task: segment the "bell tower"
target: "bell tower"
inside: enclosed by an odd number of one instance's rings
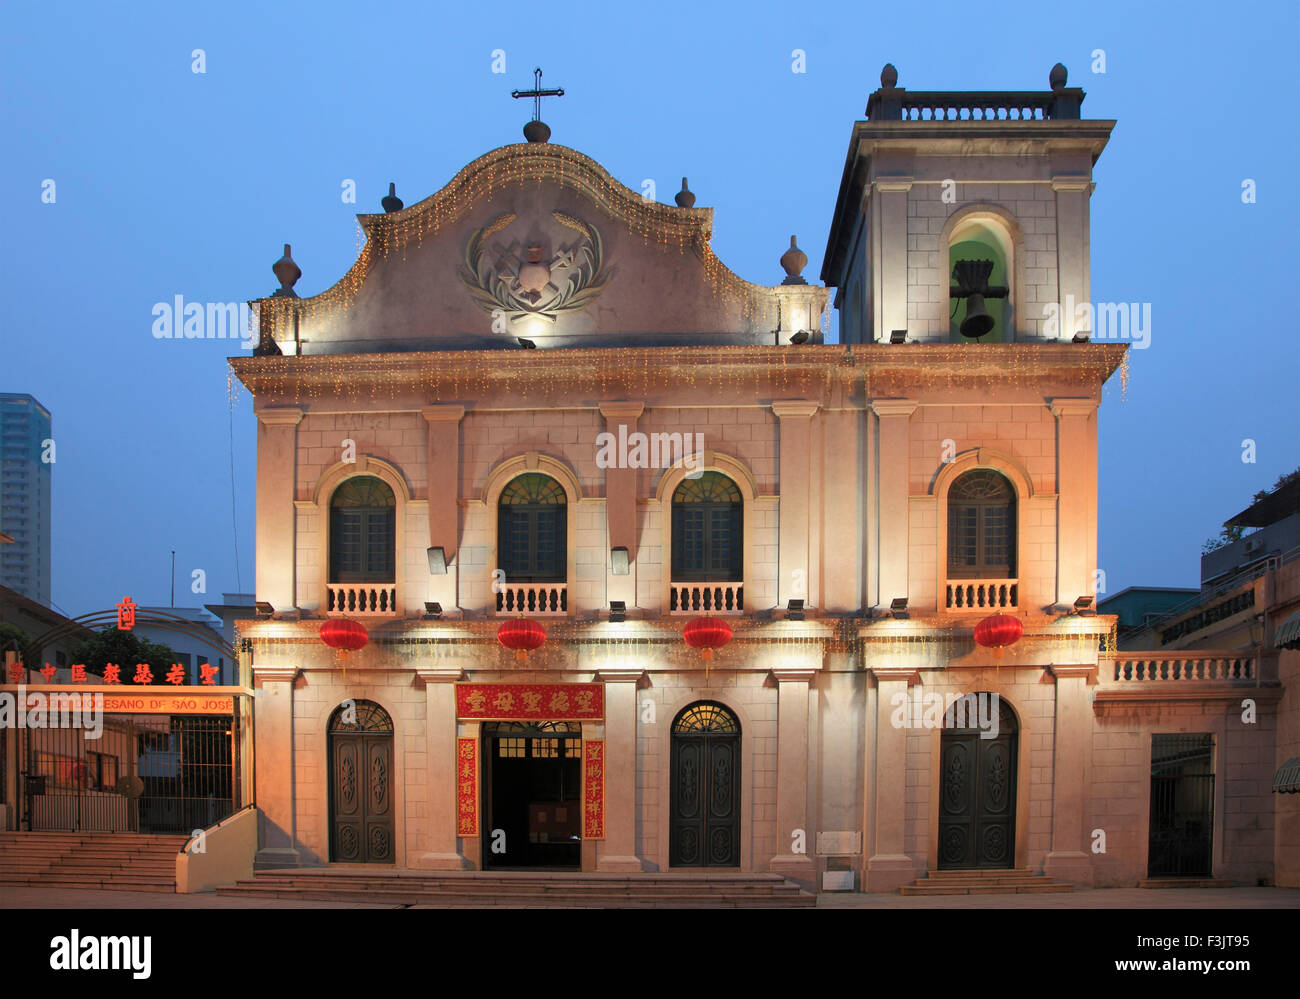
[[[1093,168],[1108,140],[1115,121],[1081,119],[1082,89],[1067,86],[1067,69],[1058,63],[1050,72],[1048,91],[1000,92],[910,92],[898,85],[898,71],[887,63],[866,107],[866,120],[854,124],[821,274],[824,283],[835,287],[842,343],[1069,341],[1087,335],[1090,310],[1075,310],[1089,300],[1089,210]]]

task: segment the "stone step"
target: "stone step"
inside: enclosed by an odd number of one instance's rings
[[[964,895],[1052,893],[1073,892],[1073,884],[1052,882],[1042,878],[1042,883],[1003,885],[960,884],[928,885],[922,880],[899,888],[899,894],[906,896]]]
[[[801,889],[794,882],[734,883],[715,883],[711,882],[621,879],[604,881],[522,881],[497,879],[487,876],[481,878],[425,876],[377,877],[342,877],[331,875],[259,875],[256,880],[259,884],[349,889],[397,888],[402,889],[445,889],[495,891],[620,891],[649,889],[712,891],[751,894],[796,893]]]
[[[990,868],[986,869],[927,869],[927,879],[943,878],[974,880],[1014,876],[1039,876],[1028,868]]]
[[[635,895],[613,893],[604,896],[558,890],[550,894],[487,892],[475,890],[376,890],[349,888],[298,888],[281,885],[259,885],[243,882],[234,886],[218,887],[217,894],[229,897],[260,898],[311,901],[348,901],[410,905],[493,907],[541,905],[547,908],[561,906],[584,907],[656,908],[661,907],[811,907],[816,905],[815,896],[808,894],[773,896],[729,896],[724,894],[675,891],[647,892]]]
[[[1225,889],[1231,887],[1231,883],[1228,879],[1214,878],[1198,878],[1173,877],[1169,878],[1147,878],[1139,880],[1139,888],[1163,890],[1164,889],[1191,889],[1200,888]]]

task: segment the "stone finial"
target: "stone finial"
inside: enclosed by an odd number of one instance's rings
[[[292,288],[302,275],[302,271],[291,256],[291,244],[284,244],[283,256],[272,265],[272,270],[281,285],[280,289],[273,293],[273,297],[298,297]]]
[[[523,128],[523,132],[527,142],[532,143],[544,143],[548,142],[551,135],[551,129],[542,121],[535,119],[528,122]]]
[[[385,213],[393,213],[402,210],[404,206],[404,202],[396,196],[395,189],[395,183],[390,182],[388,195],[381,199],[381,204]]]
[[[887,63],[882,69],[880,76],[881,87],[887,89],[892,89],[897,86],[898,76],[898,72],[892,63]]]
[[[780,263],[786,272],[786,276],[782,284],[807,284],[806,280],[800,275],[807,263],[808,259],[806,254],[797,246],[796,236],[792,235],[790,239],[790,248],[780,257]]]
[[[1058,62],[1052,68],[1049,74],[1049,82],[1051,90],[1055,92],[1064,89],[1067,82],[1068,72],[1066,67],[1062,63]]]
[[[678,207],[689,208],[694,206],[696,199],[696,195],[688,189],[687,177],[682,177],[682,189],[674,197],[675,202]]]

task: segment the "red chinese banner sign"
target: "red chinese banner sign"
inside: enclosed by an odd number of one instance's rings
[[[603,684],[591,683],[529,684],[523,683],[457,683],[456,688],[457,719],[475,721],[597,721],[603,719]]]
[[[584,739],[582,744],[583,760],[583,838],[591,840],[604,840],[604,810],[605,802],[604,783],[605,771],[604,740],[596,740]]]
[[[457,738],[457,837],[473,837],[479,834],[478,783],[478,740],[474,738]]]

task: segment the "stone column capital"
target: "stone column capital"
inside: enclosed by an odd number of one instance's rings
[[[632,670],[602,669],[595,672],[595,678],[598,682],[609,683],[638,683],[645,675],[645,670]]]
[[[794,667],[790,668],[775,668],[770,671],[770,675],[780,684],[801,682],[808,683],[817,675],[819,669],[808,667]]]
[[[887,681],[905,681],[909,685],[921,683],[920,674],[918,668],[907,666],[882,666],[869,667],[868,671],[873,674],[878,682]]]
[[[1048,401],[1052,412],[1058,419],[1069,416],[1078,416],[1087,417],[1092,415],[1098,408],[1098,400],[1087,398],[1054,398]]]
[[[778,418],[795,417],[811,418],[820,408],[818,403],[808,400],[776,400],[771,403],[771,409]]]
[[[599,403],[599,411],[608,420],[637,420],[643,412],[645,405],[643,401],[627,401],[608,401]]]
[[[914,182],[913,177],[904,175],[896,176],[878,177],[871,183],[874,190],[881,193],[906,193],[910,191]]]
[[[253,671],[254,679],[266,682],[294,682],[300,673],[299,667],[290,666],[253,665]]]
[[[902,398],[893,398],[891,399],[875,399],[870,402],[871,409],[879,417],[910,417],[919,404],[914,400]]]
[[[421,414],[427,423],[459,423],[465,414],[465,407],[457,405],[429,405],[421,408]]]
[[[256,412],[257,419],[262,424],[268,426],[298,426],[305,414],[305,410],[299,407],[269,407]]]
[[[1076,678],[1091,679],[1095,677],[1097,672],[1097,666],[1092,664],[1062,665],[1054,664],[1046,667],[1058,681],[1063,679]]]
[[[1053,192],[1079,192],[1090,191],[1093,185],[1090,177],[1074,174],[1052,175],[1051,184]]]
[[[452,683],[462,680],[465,675],[465,671],[457,666],[453,668],[445,668],[417,670],[417,675],[427,686],[442,683]]]

